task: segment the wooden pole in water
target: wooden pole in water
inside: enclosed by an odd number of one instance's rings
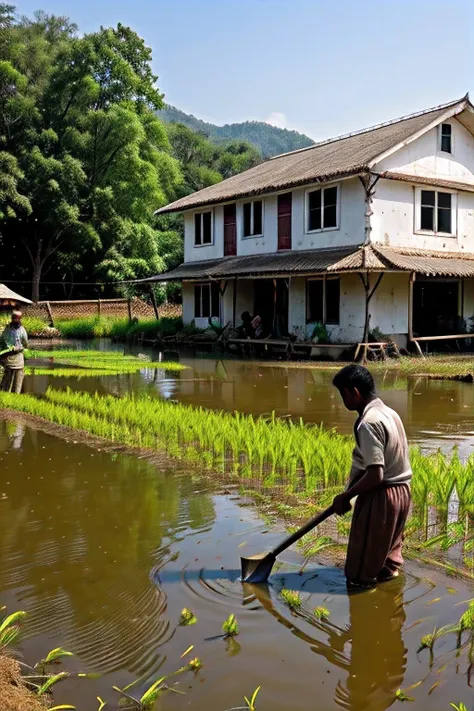
[[[150,283],[149,291],[150,289],[150,295],[155,315],[156,320],[159,320],[159,315],[158,308],[156,300],[156,297],[153,288],[153,287]]]
[[[413,340],[413,293],[415,277],[415,272],[411,272],[409,279],[409,287],[408,310],[408,341],[410,344]]]
[[[233,326],[235,329],[236,323],[236,309],[237,289],[237,278],[234,278],[233,283]]]

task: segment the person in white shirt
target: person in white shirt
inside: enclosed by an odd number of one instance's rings
[[[24,349],[28,347],[28,338],[27,333],[21,322],[22,316],[22,312],[18,311],[13,311],[11,321],[0,336],[0,350],[10,349],[10,352],[3,356],[1,364],[4,366],[4,374],[0,386],[0,390],[8,392],[21,393],[24,376]]]
[[[403,533],[411,501],[410,485],[412,474],[407,439],[403,424],[398,414],[386,405],[376,394],[373,377],[367,369],[359,365],[348,365],[336,374],[333,383],[339,391],[347,409],[357,411],[359,415],[354,427],[356,445],[353,451],[352,465],[347,489],[335,498],[333,504],[336,513],[342,515],[351,509],[351,500],[357,496],[349,539],[345,568],[345,573],[349,584],[367,587],[397,577],[403,563],[402,550]]]

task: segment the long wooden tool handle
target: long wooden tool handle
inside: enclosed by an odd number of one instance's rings
[[[298,530],[290,535],[270,552],[276,557],[291,545],[302,537],[311,530],[323,522],[332,515],[334,514],[334,509],[332,505],[330,507],[309,520]]]

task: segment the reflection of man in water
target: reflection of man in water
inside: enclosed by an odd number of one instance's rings
[[[403,642],[402,631],[405,620],[402,581],[393,581],[387,586],[368,592],[353,593],[349,596],[350,614],[349,630],[341,635],[333,632],[330,637],[331,646],[342,649],[347,642],[351,642],[350,660],[347,679],[336,686],[336,703],[349,711],[385,711],[394,703],[396,691],[402,686],[406,664],[406,649]]]

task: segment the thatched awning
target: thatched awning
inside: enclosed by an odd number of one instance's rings
[[[365,272],[411,272],[427,276],[464,277],[474,277],[474,253],[437,252],[389,247],[373,244],[366,246],[357,246],[341,248],[304,251],[300,250],[261,255],[229,257],[184,263],[175,269],[140,281],[139,283],[147,283],[171,281],[194,281],[214,279],[303,276]]]
[[[0,306],[10,306],[14,307],[20,304],[31,304],[32,302],[28,299],[14,292],[5,285],[0,283]]]

